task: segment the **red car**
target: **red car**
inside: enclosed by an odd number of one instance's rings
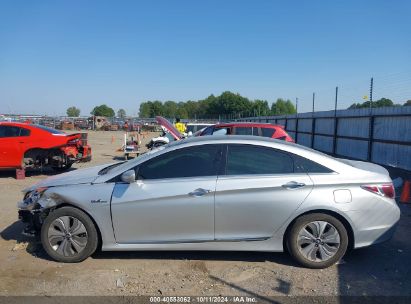
[[[84,161],[91,161],[91,148],[86,144],[87,140],[87,134],[68,134],[54,129],[39,125],[9,122],[0,122],[0,169],[8,169],[37,168],[46,166],[50,166],[57,171],[63,171],[69,169],[74,162]]]
[[[223,123],[210,126],[206,128],[195,136],[216,135],[220,134],[223,135],[250,135],[267,137],[277,139],[284,140],[288,142],[295,142],[290,135],[286,132],[282,126],[266,123],[237,122],[233,122],[231,123]]]

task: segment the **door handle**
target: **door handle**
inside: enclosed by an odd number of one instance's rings
[[[304,183],[300,183],[295,181],[291,181],[287,183],[282,185],[283,188],[289,189],[291,190],[301,188],[305,186],[305,184]]]
[[[188,193],[189,195],[195,197],[199,197],[204,195],[210,192],[211,192],[211,190],[200,188],[193,190],[192,192]]]

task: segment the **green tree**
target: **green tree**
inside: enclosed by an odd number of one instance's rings
[[[96,106],[91,112],[91,114],[96,116],[113,117],[115,116],[115,114],[114,110],[110,107],[106,106],[108,105],[102,104],[104,105]]]
[[[264,116],[270,115],[272,110],[276,115],[295,113],[295,108],[290,100],[278,99],[276,103],[273,105],[271,111],[267,101],[265,100],[251,100],[239,94],[228,91],[224,91],[221,95],[217,96],[211,95],[204,99],[196,101],[190,100],[183,102],[167,101],[163,103],[159,101],[148,101],[140,103],[139,114],[140,118],[151,118],[160,115],[169,118],[208,118],[228,117],[235,118],[233,117],[255,116],[255,115]]]
[[[296,109],[294,105],[289,99],[285,100],[281,98],[278,98],[275,103],[272,104],[271,109],[271,114],[274,115],[281,115],[292,114],[296,113]]]
[[[124,119],[126,116],[126,111],[123,109],[119,109],[117,113],[117,116],[120,118]]]
[[[152,103],[151,109],[151,113],[150,117],[160,116],[164,116],[164,107],[161,101],[155,101],[153,102]]]
[[[407,100],[404,104],[404,106],[411,106],[411,100]]]
[[[72,117],[79,117],[80,113],[80,109],[79,109],[74,106],[69,107],[66,111],[67,115],[67,116]]]
[[[391,100],[387,98],[382,98],[380,99],[372,102],[372,106],[373,108],[386,107],[390,107],[395,106],[395,105],[392,100]],[[366,101],[362,103],[354,103],[347,108],[349,109],[368,108],[370,107],[370,101]]]
[[[152,102],[150,101],[146,101],[148,102],[143,102],[140,104],[139,113],[139,117],[144,118],[149,118],[152,116],[150,116],[152,111],[151,108],[152,106]]]
[[[256,99],[258,100],[254,100],[252,104],[252,112],[254,115],[261,116],[267,116],[271,114],[270,109],[270,108],[267,101],[265,100],[260,100]]]
[[[167,101],[164,103],[163,110],[163,115],[168,118],[172,118],[176,117],[176,115],[178,107],[177,103],[173,101]]]

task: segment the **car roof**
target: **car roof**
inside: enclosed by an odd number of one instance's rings
[[[155,150],[153,150],[115,168],[106,176],[101,176],[98,182],[103,182],[109,180],[123,171],[131,169],[143,162],[154,157],[160,156],[161,154],[170,152],[179,149],[194,146],[210,144],[235,144],[252,145],[272,148],[304,157],[329,168],[335,172],[341,172],[343,168],[347,169],[348,165],[331,156],[304,146],[276,139],[257,136],[239,135],[232,135],[228,136],[224,135],[214,135],[210,136],[191,137],[176,141],[170,143]]]
[[[254,144],[264,143],[273,144],[273,143],[281,145],[290,146],[295,146],[295,143],[291,143],[281,140],[266,137],[246,135],[232,135],[228,136],[224,135],[214,135],[210,136],[203,136],[189,137],[179,141],[172,142],[167,146],[190,145],[197,145],[198,143],[207,142],[207,144],[214,143],[242,143],[246,144],[251,142]]]
[[[26,123],[18,122],[11,122],[3,121],[5,122],[0,122],[0,125],[6,125],[10,126],[23,127],[30,128],[30,125]]]
[[[272,148],[304,157],[329,168],[337,173],[343,170],[348,170],[352,167],[331,156],[304,146],[276,139],[257,136],[239,135],[232,135],[228,136],[224,135],[213,135],[211,136],[193,137],[185,138],[179,141],[175,141],[144,154],[113,169],[109,174],[100,177],[95,182],[104,182],[114,177],[120,173],[131,169],[143,162],[171,151],[187,147],[211,144],[235,144],[252,145]]]
[[[253,127],[251,126],[257,127],[261,127],[274,128],[278,127],[279,128],[283,128],[283,126],[275,124],[259,122],[232,122],[228,123],[219,123],[215,125],[218,126],[248,126]]]

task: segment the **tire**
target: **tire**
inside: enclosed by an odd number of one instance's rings
[[[161,141],[159,142],[154,142],[153,145],[153,149],[156,148],[160,147],[166,144],[166,143]]]
[[[41,228],[41,241],[44,249],[51,258],[59,262],[70,263],[80,262],[86,259],[96,251],[98,243],[98,236],[96,228],[93,222],[87,214],[77,208],[69,207],[63,207],[49,213],[44,222]],[[65,229],[68,225],[68,230]]]
[[[72,167],[72,163],[68,163],[60,167],[54,166],[52,168],[54,171],[59,172],[63,172],[68,170]]]
[[[313,213],[299,217],[292,226],[287,236],[287,247],[292,257],[300,264],[306,267],[315,269],[326,268],[338,262],[345,255],[348,245],[348,236],[347,231],[343,224],[337,219],[331,215],[319,213]]]

